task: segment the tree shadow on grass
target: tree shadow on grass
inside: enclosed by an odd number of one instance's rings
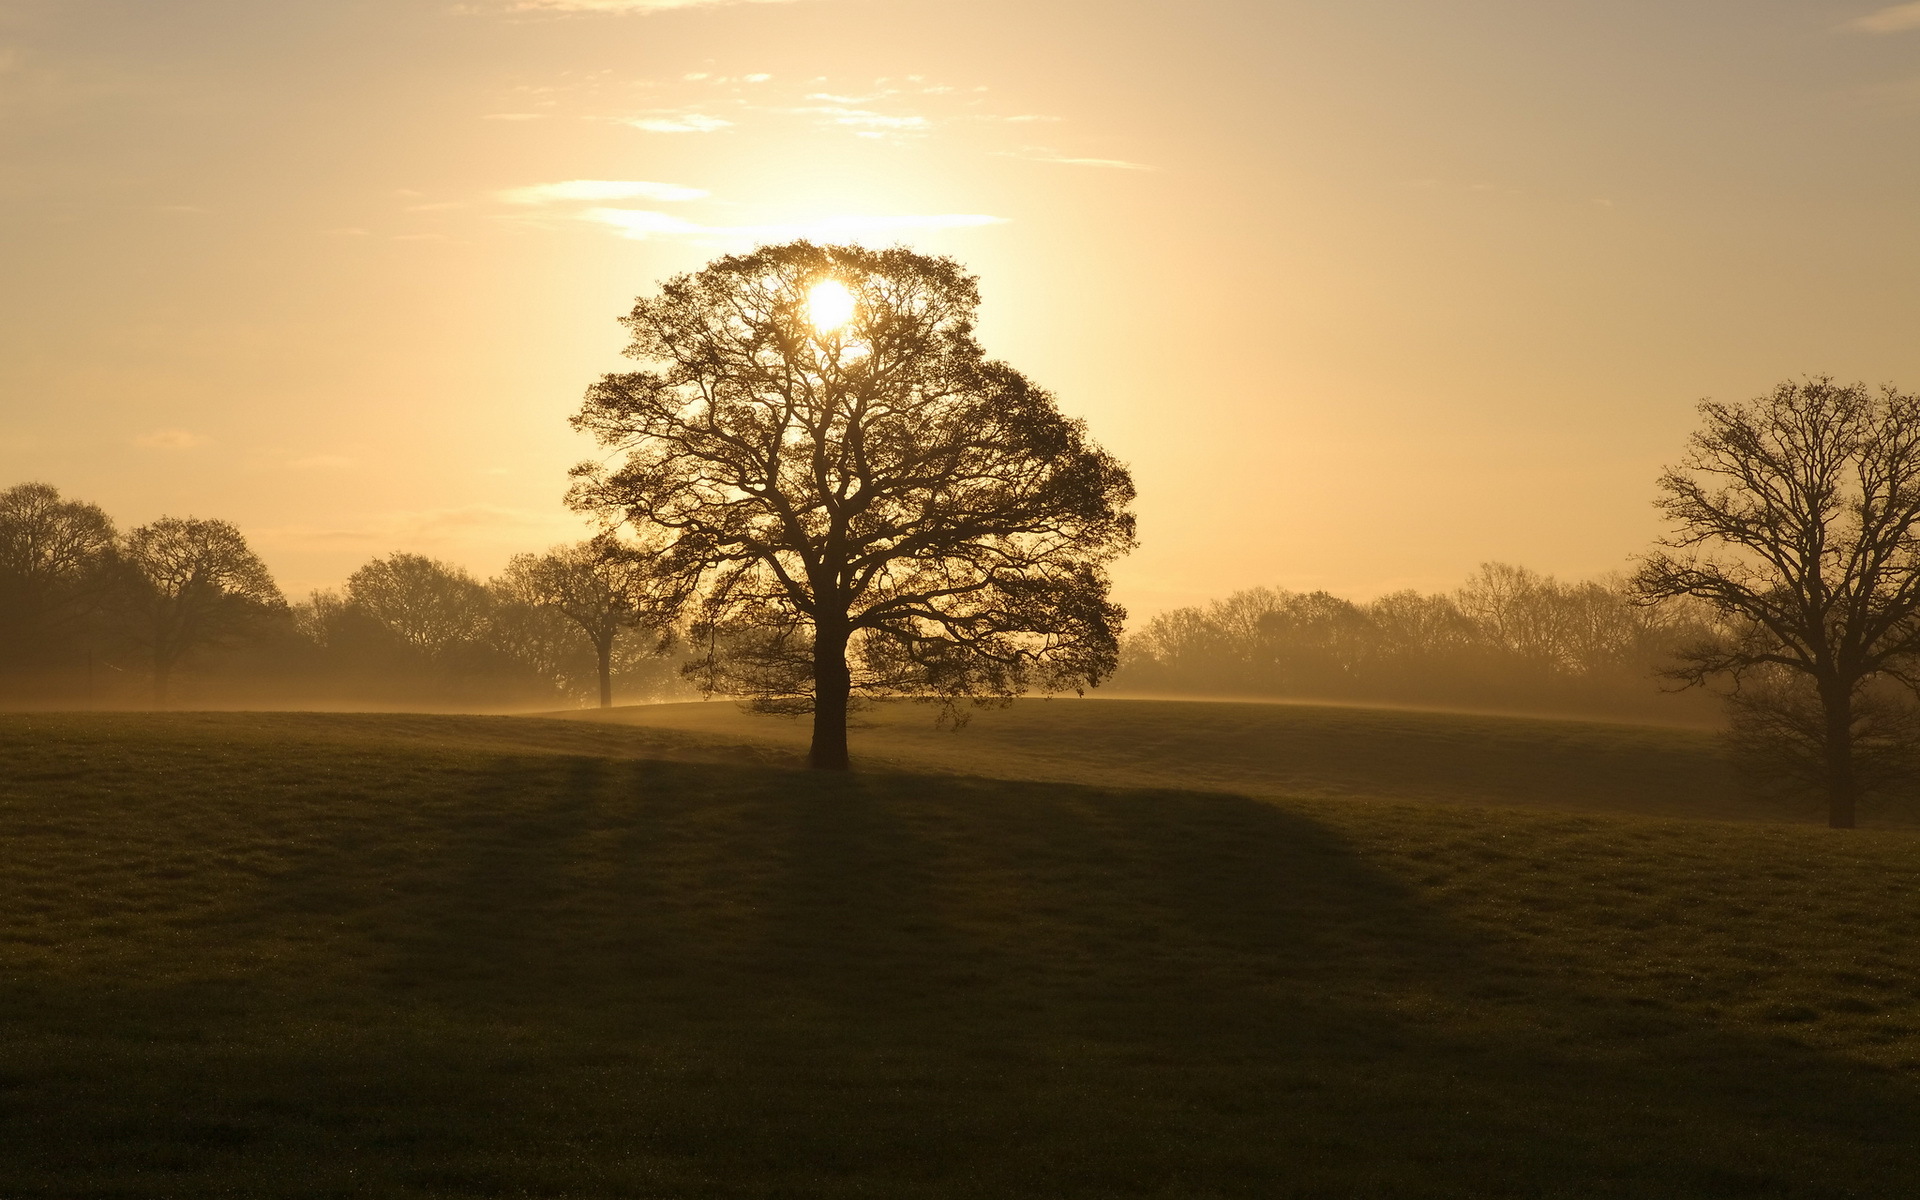
[[[545,757],[445,771],[353,822],[310,795],[320,839],[202,928],[186,962],[154,960],[113,983],[55,973],[0,985],[14,1035],[0,1075],[0,1131],[15,1148],[0,1184],[7,1195],[1074,1196],[1875,1196],[1899,1194],[1916,1174],[1920,1090],[1896,1076],[1561,981],[1435,908],[1326,828],[1284,808],[1230,795]],[[214,971],[239,951],[257,954],[249,971]]]

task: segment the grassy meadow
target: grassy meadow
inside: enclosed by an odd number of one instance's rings
[[[1709,736],[1684,730],[1291,706],[1036,701],[982,714],[960,734],[930,730],[924,709],[878,710],[854,733],[860,773],[825,778],[794,767],[804,728],[708,704],[622,710],[605,719],[277,714],[0,716],[0,1196],[1107,1197],[1881,1197],[1913,1194],[1920,1157],[1920,833],[1898,826],[1839,833],[1742,803]]]

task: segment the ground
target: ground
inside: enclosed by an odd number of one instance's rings
[[[0,1023],[0,1195],[25,1197],[306,1196],[848,1197],[853,1196],[1899,1196],[1920,1167],[1920,833],[1897,826],[1842,833],[1742,802],[1709,734],[1619,726],[1283,706],[1034,701],[944,734],[914,707],[876,712],[854,736],[864,770],[834,778],[793,766],[805,730],[713,705],[627,710],[609,720],[276,714],[38,715],[0,717]]]

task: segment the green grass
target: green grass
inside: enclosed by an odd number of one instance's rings
[[[895,712],[855,735],[869,758],[919,767],[828,779],[785,767],[798,731],[709,707],[647,713],[644,725],[497,718],[276,715],[0,717],[0,1196],[324,1196],[1157,1196],[1901,1196],[1920,1169],[1920,835],[1644,814],[1686,808],[1663,774],[1724,769],[1694,735],[1613,727],[1246,706],[1060,704],[991,713],[961,735],[926,733]]]
[[[1385,799],[1640,813],[1644,815],[1824,820],[1824,810],[1812,806],[1801,813],[1756,804],[1742,795],[1716,736],[1706,731],[1623,724],[1289,704],[1059,699],[1022,702],[1010,708],[967,710],[971,718],[958,734],[935,727],[933,709],[913,704],[888,704],[861,713],[851,739],[857,761],[876,768],[1028,780],[1225,790],[1247,795],[1298,798]],[[636,706],[567,716],[573,719],[638,725],[691,746],[753,745],[770,761],[799,762],[810,731],[805,721],[752,717],[729,702]]]

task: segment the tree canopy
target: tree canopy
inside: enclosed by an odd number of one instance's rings
[[[155,706],[165,706],[171,672],[185,652],[223,635],[264,610],[285,609],[285,602],[267,569],[235,527],[226,521],[165,517],[129,532],[119,550],[128,585],[124,599],[143,618],[135,629],[151,654]]]
[[[30,481],[0,491],[0,668],[22,667],[50,650],[98,607],[113,579],[111,568],[116,535],[112,521],[97,505],[63,498],[54,486]]]
[[[588,641],[595,655],[600,706],[612,706],[614,650],[621,632],[647,629],[658,637],[654,650],[662,652],[687,595],[684,575],[663,568],[661,550],[627,544],[608,534],[582,542],[554,547],[544,555],[520,554],[509,562],[503,578],[503,589],[523,603],[558,613]]]
[[[669,281],[624,318],[641,371],[607,375],[591,388],[574,423],[616,452],[616,461],[576,469],[575,506],[665,530],[674,563],[700,578],[705,681],[711,688],[814,714],[813,765],[845,767],[847,700],[860,693],[1004,699],[1029,688],[1074,689],[1095,685],[1114,669],[1122,610],[1110,601],[1106,565],[1134,543],[1131,476],[1041,389],[1012,367],[987,358],[973,334],[978,282],[950,258],[798,242],[725,258]]]

